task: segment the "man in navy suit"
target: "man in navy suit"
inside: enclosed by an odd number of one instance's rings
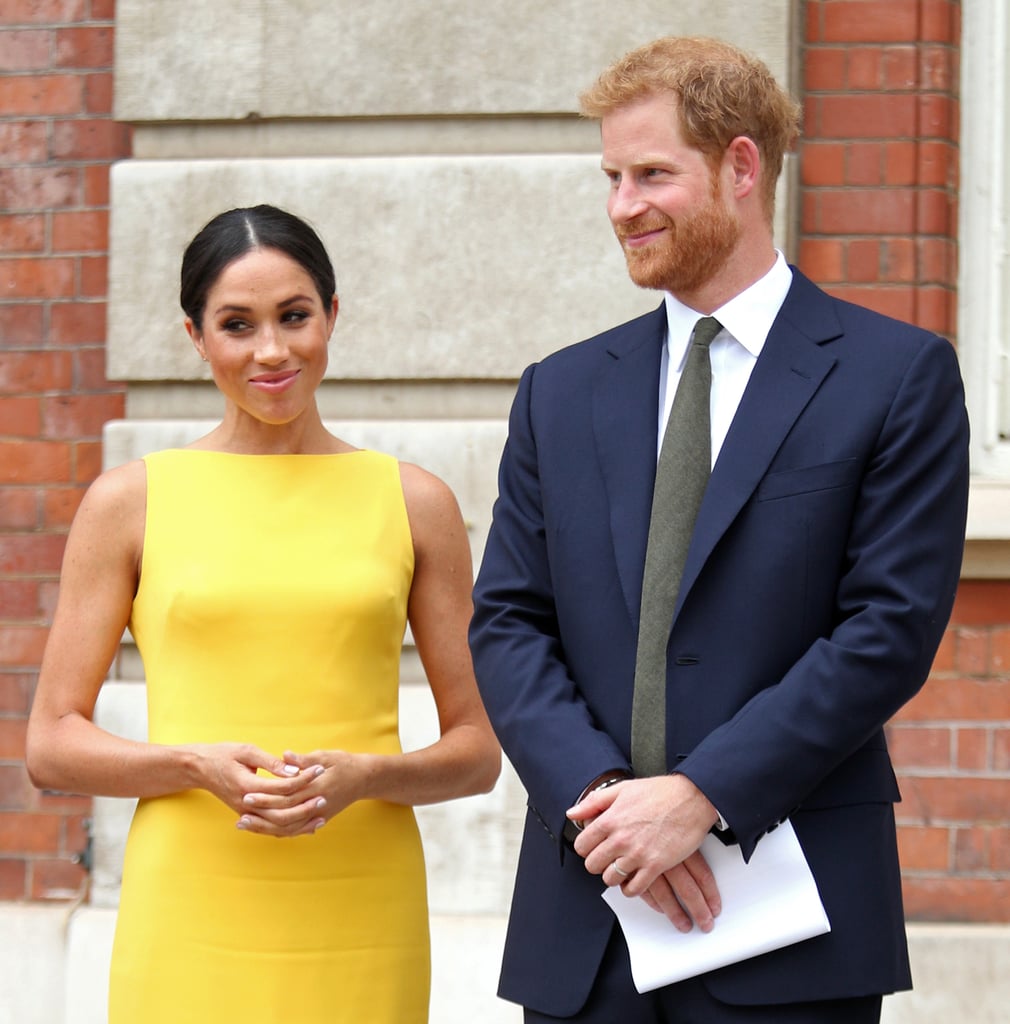
[[[635,283],[666,293],[658,310],[546,358],[523,373],[513,405],[493,521],[476,587],[471,641],[479,685],[497,733],[530,798],[498,993],[524,1006],[526,1022],[817,1024],[878,1021],[882,994],[910,987],[893,809],[899,794],[885,743],[884,724],[924,683],[950,612],[959,576],[967,504],[967,423],[956,355],[947,340],[826,295],[784,260],[771,240],[775,183],[798,128],[798,109],[760,62],[716,40],[670,38],[644,46],[609,68],[582,98],[583,113],[600,122],[610,218]],[[719,927],[720,895],[699,847],[712,829],[749,859],[763,836],[788,817],[815,877],[832,928],[828,933],[643,995],[634,991],[624,939],[600,893],[617,884],[683,929]],[[718,322],[710,350],[711,471],[690,539],[665,654],[665,771],[635,771],[631,738],[637,638],[657,455],[696,320],[711,314]]]

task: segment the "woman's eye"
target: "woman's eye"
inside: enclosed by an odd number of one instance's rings
[[[284,322],[300,322],[307,319],[309,314],[303,310],[290,310],[284,314],[283,318]]]
[[[222,329],[227,332],[232,333],[238,332],[249,327],[248,323],[242,320],[233,318],[226,321],[222,324]]]

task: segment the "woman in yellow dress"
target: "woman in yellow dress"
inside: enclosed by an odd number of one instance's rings
[[[500,753],[478,697],[466,642],[472,578],[468,542],[455,498],[441,481],[416,466],[348,444],[326,431],[315,402],[338,309],[332,265],[318,236],[304,221],[271,206],[221,213],[192,240],[183,259],[181,297],[188,334],[226,400],[222,423],[187,448],[156,453],[103,474],[87,491],[68,538],[59,597],[29,724],[27,764],[35,785],[86,794],[140,798],[129,836],[110,981],[110,1023],[155,1024],[241,1020],[245,1024],[423,1024],[428,1015],[429,955],[424,864],[412,806],[489,790],[499,773]],[[144,659],[148,693],[149,741],[135,742],[106,733],[92,722],[97,695],[127,625]],[[423,750],[401,752],[397,720],[400,650],[408,621],[437,705],[441,738]]]

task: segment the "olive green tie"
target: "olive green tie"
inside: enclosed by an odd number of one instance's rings
[[[710,316],[698,320],[666,427],[657,466],[644,571],[632,709],[632,763],[637,777],[666,774],[666,653],[683,569],[697,515],[711,471],[711,436],[710,413],[711,370],[709,347],[722,325]]]

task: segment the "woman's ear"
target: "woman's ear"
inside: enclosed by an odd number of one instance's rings
[[[202,333],[195,325],[192,319],[187,317],[185,321],[185,328],[197,352],[203,361],[208,362]]]
[[[329,322],[329,329],[328,333],[331,334],[337,318],[339,307],[339,301],[338,297],[335,293],[332,297],[330,306],[327,318]]]

